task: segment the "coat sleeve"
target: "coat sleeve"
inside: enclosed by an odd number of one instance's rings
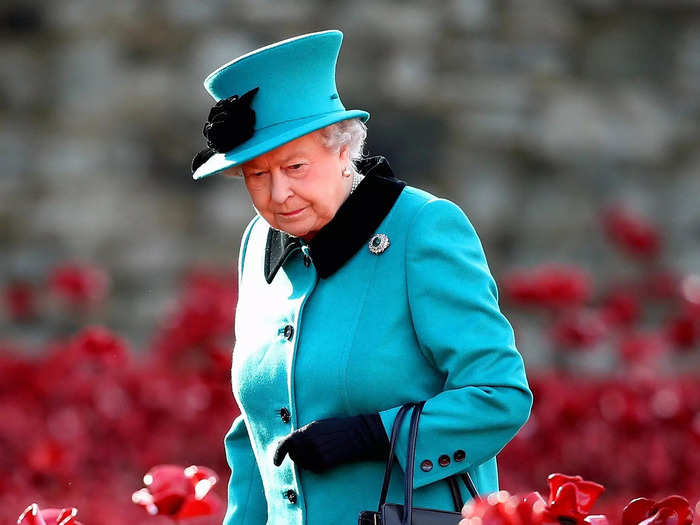
[[[227,461],[231,471],[228,486],[228,499],[226,513],[222,525],[265,525],[267,521],[267,506],[260,474],[252,449],[245,423],[242,414],[234,419],[233,423],[224,440]]]
[[[512,327],[499,309],[497,287],[488,267],[480,240],[466,215],[456,204],[444,199],[435,199],[424,204],[414,218],[408,236],[406,252],[407,289],[411,315],[419,346],[427,360],[445,376],[444,390],[427,400],[419,423],[414,472],[414,489],[473,468],[495,456],[514,436],[529,418],[533,397],[526,378],[523,360],[516,347]],[[405,471],[410,411],[400,429],[396,453],[400,466]],[[389,437],[394,419],[400,406],[378,412]],[[430,460],[434,467],[426,472],[419,467],[423,460]],[[451,458],[448,467],[439,466],[438,458],[443,455]],[[466,457],[460,461],[454,460],[456,451],[464,451]]]

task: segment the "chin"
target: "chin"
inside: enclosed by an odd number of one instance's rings
[[[303,237],[309,233],[309,230],[306,228],[300,228],[286,227],[275,226],[275,228],[296,237]]]
[[[271,222],[268,219],[267,221],[273,228],[284,232],[292,236],[304,238],[309,237],[309,240],[315,234],[317,230],[313,230],[317,223],[308,220],[300,221],[296,224],[292,221],[286,224],[281,224],[277,221]]]
[[[309,224],[309,221],[299,221],[295,224],[293,220],[292,222],[285,224],[278,224],[277,228],[294,236],[301,237],[307,234],[311,231],[313,224]]]

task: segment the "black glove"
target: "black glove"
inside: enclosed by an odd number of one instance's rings
[[[390,444],[379,414],[368,414],[347,417],[331,418],[314,421],[294,431],[281,441],[274,455],[273,461],[276,466],[280,466],[287,452],[297,466],[319,473],[344,463],[365,460],[387,460]]]

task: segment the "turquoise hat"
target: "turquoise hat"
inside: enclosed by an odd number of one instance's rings
[[[220,106],[230,100],[245,104],[244,117],[232,117],[241,121],[247,121],[251,128],[240,135],[245,140],[222,152],[220,143],[209,151],[210,157],[193,171],[193,179],[200,179],[246,162],[279,146],[313,131],[342,120],[358,117],[365,123],[369,118],[369,113],[362,110],[346,110],[340,99],[335,82],[335,68],[343,36],[340,30],[328,30],[294,37],[252,51],[220,67],[205,78],[204,86]],[[210,112],[210,120],[204,128],[214,121]]]

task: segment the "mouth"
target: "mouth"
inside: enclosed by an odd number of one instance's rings
[[[281,213],[279,214],[285,217],[291,217],[296,215],[302,212],[305,208],[300,208],[300,209],[287,213]]]

